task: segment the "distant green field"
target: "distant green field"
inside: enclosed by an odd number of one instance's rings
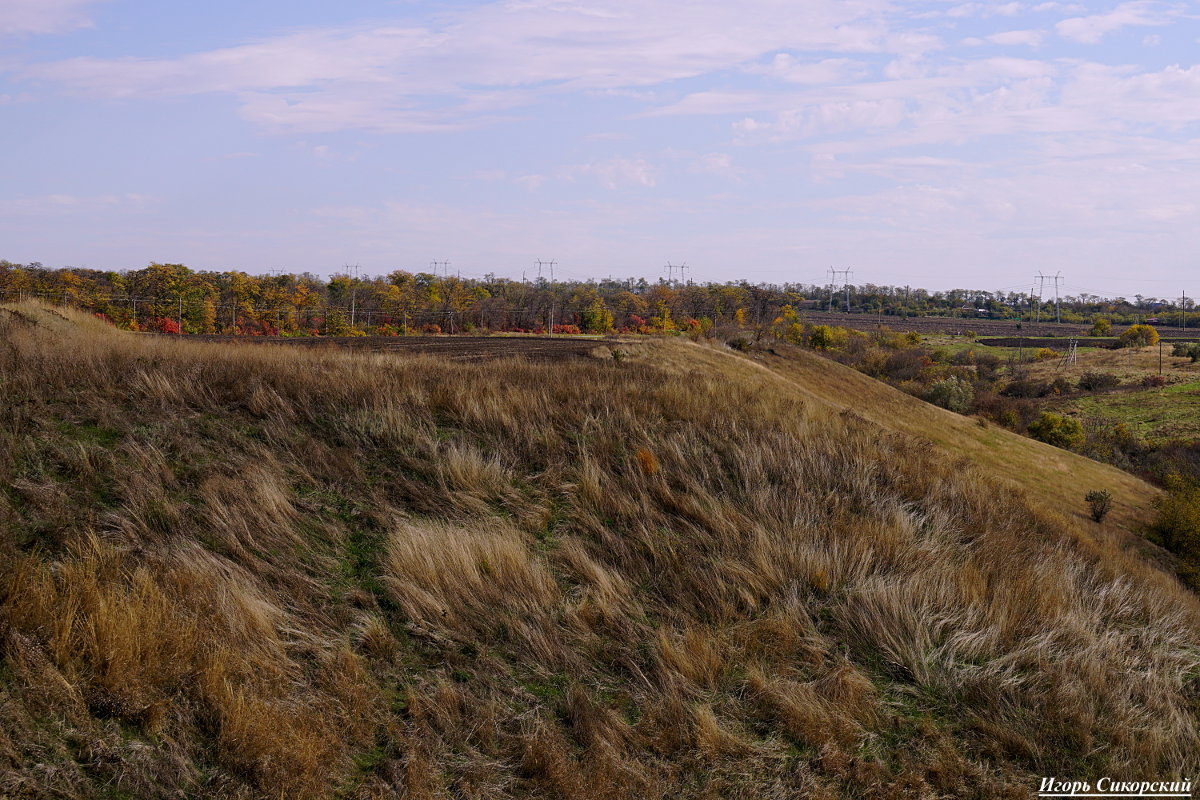
[[[1200,381],[1170,385],[1163,388],[1105,394],[1072,399],[1063,408],[1080,417],[1094,417],[1115,423],[1123,422],[1137,435],[1146,439],[1179,438],[1200,438]]]
[[[923,346],[933,350],[941,349],[953,354],[973,349],[978,355],[989,354],[1005,359],[1017,356],[1018,348],[996,347],[983,344],[964,336],[934,335],[923,335],[921,338]]]

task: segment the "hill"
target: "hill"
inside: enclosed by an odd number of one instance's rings
[[[1018,487],[1042,509],[1052,509],[1082,523],[1088,520],[1084,494],[1094,489],[1106,489],[1114,496],[1114,507],[1109,520],[1126,531],[1138,531],[1152,517],[1152,502],[1159,491],[1144,481],[1118,469],[973,418],[941,409],[867,376],[796,347],[776,343],[769,351],[752,351],[749,356],[802,391],[836,409],[853,413],[886,429],[919,438],[935,445],[945,459],[968,461],[988,477]],[[1121,537],[1127,543],[1140,544],[1140,539]]]
[[[1031,495],[1019,464],[987,456],[990,430],[934,413],[845,369],[798,354],[744,356],[676,341],[651,342],[618,358],[452,363],[424,357],[193,342],[121,333],[84,316],[25,306],[0,311],[0,556],[6,566],[0,586],[0,795],[39,797],[899,797],[1029,797],[1042,775],[1159,779],[1194,774],[1200,759],[1196,677],[1200,676],[1200,604],[1173,579],[1073,513],[1065,495]],[[1124,492],[1124,518],[1136,518],[1138,487],[1103,469],[1086,480]],[[1055,470],[1083,469],[1078,459],[1032,449]],[[946,455],[976,436],[975,465]]]

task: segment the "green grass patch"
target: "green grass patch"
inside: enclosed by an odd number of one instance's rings
[[[1136,435],[1143,439],[1187,439],[1200,437],[1200,382],[1188,382],[1164,387],[1075,398],[1064,405],[1064,410],[1081,417],[1094,417],[1113,424],[1123,423]]]

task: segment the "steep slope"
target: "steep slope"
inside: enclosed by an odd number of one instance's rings
[[[792,382],[800,390],[838,409],[849,410],[887,429],[914,436],[935,444],[947,458],[966,458],[985,474],[1020,488],[1041,507],[1054,510],[1085,523],[1088,519],[1084,495],[1095,488],[1111,491],[1115,505],[1107,523],[1138,531],[1150,519],[1153,499],[1159,492],[1155,487],[1121,470],[1037,441],[977,419],[950,412],[924,402],[849,368],[795,347],[781,344],[772,347],[772,352],[755,352],[748,355],[756,362]]]
[[[1040,774],[1158,778],[1193,773],[1200,762],[1196,683],[1200,661],[1200,605],[1171,579],[1104,539],[910,437],[834,409],[759,364],[693,345],[663,342],[637,357],[564,363],[449,364],[415,358],[194,343],[121,334],[85,318],[27,308],[0,313],[0,642],[0,795],[44,797],[784,797],[1029,796]]]

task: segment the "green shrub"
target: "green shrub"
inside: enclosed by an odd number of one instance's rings
[[[1111,333],[1112,325],[1108,319],[1102,318],[1096,318],[1093,322],[1089,335],[1094,337],[1107,336]]]
[[[1156,501],[1158,516],[1150,528],[1150,539],[1165,548],[1178,557],[1181,577],[1193,588],[1200,588],[1200,486],[1177,475],[1169,475],[1166,481],[1168,491]]]
[[[1193,363],[1200,361],[1200,343],[1188,342],[1175,342],[1172,351],[1172,356],[1177,357],[1189,357]]]
[[[1105,517],[1111,509],[1112,503],[1112,496],[1110,492],[1106,490],[1095,490],[1085,494],[1085,500],[1088,504],[1091,516],[1094,521],[1098,523],[1102,522]]]
[[[964,413],[970,409],[974,399],[974,390],[970,383],[958,377],[951,377],[934,382],[923,392],[922,397],[927,402],[958,413]]]
[[[1082,443],[1084,436],[1083,428],[1080,422],[1072,417],[1061,415],[1051,412],[1042,412],[1041,417],[1029,426],[1029,432],[1034,438],[1051,445],[1066,449],[1070,449]]]

